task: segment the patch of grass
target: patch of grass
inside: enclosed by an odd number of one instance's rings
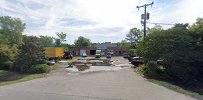
[[[165,81],[163,81],[152,79],[148,79],[150,82],[163,86],[169,89],[171,89],[177,92],[192,96],[193,97],[197,98],[201,100],[203,100],[203,95],[202,95],[198,93],[187,90],[184,89],[178,86]]]
[[[41,74],[24,74],[8,71],[0,70],[0,86],[6,85],[13,84],[26,81],[33,80],[33,79],[45,77],[47,75],[45,73]]]
[[[184,88],[184,86],[173,84],[172,83],[172,82],[159,79],[154,79],[150,78],[150,79],[147,78],[147,80],[155,84],[157,84],[161,86],[163,86],[167,88],[175,91],[181,93],[197,98],[200,100],[203,100],[203,94],[202,96],[201,92],[196,92],[193,91],[198,91],[198,90],[199,89],[199,91],[202,91],[201,89],[203,89],[203,86],[199,85],[196,86],[199,87],[197,88],[193,88],[193,90],[189,88],[188,89]],[[135,68],[134,71],[139,74],[143,77],[144,77],[146,78],[143,74],[143,68],[140,68],[144,66],[141,66],[139,67]],[[195,87],[193,86],[192,86],[190,87]]]
[[[55,64],[55,65],[50,66],[51,71],[52,70],[55,70],[59,68],[60,68],[60,66]]]

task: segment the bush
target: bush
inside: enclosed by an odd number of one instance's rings
[[[157,64],[153,62],[150,62],[145,65],[141,65],[138,69],[138,72],[144,75],[145,77],[150,78],[160,78],[162,73],[163,73],[163,71]]]
[[[200,20],[202,21],[199,21],[189,28],[187,24],[178,24],[171,28],[166,30],[154,28],[155,29],[150,29],[146,38],[138,43],[136,49],[138,56],[143,57],[144,62],[145,60],[146,67],[144,71],[144,75],[149,76],[155,77],[158,76],[163,78],[164,79],[168,79],[173,81],[177,81],[183,83],[194,82],[203,81],[202,75],[203,65],[203,27],[202,29],[203,23],[203,19]],[[151,61],[156,61],[160,59],[164,61],[161,64],[162,65],[164,70],[162,70],[158,67],[154,67],[158,65],[156,65],[152,64]],[[159,61],[158,64],[160,64],[161,63]],[[161,72],[164,71],[163,73]],[[165,78],[163,77],[166,76]]]
[[[50,68],[47,64],[37,64],[39,65],[35,65],[30,68],[29,73],[34,74],[45,73],[49,72]]]
[[[5,61],[7,62],[2,63],[0,67],[0,70],[10,70],[11,66],[12,66],[13,62],[9,61]]]
[[[156,78],[160,78],[163,72],[163,69],[160,68],[160,66],[158,66],[156,62],[150,62],[147,64],[148,70],[149,68],[148,75],[150,76],[151,78],[151,76]]]
[[[32,66],[35,65],[41,64],[45,64],[46,62],[45,52],[43,51],[45,51],[43,46],[40,40],[39,39],[39,38],[32,36],[24,36],[23,43],[20,47],[19,45],[19,53],[16,58],[14,64],[13,68],[11,68],[15,71],[21,72],[22,73],[26,73],[30,71]]]

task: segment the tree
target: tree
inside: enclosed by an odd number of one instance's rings
[[[63,43],[66,41],[66,33],[62,32],[59,33],[58,31],[56,34],[58,38],[55,39],[55,43],[56,47],[63,47],[65,49],[63,50],[68,50],[67,44]]]
[[[201,73],[203,73],[203,63],[202,65],[203,59],[203,30],[202,32],[203,28],[199,26],[203,26],[203,23],[199,22],[197,22],[191,27],[189,29],[187,24],[177,24],[173,27],[169,29],[165,30],[161,29],[157,29],[155,28],[149,31],[150,32],[146,38],[146,39],[141,41],[137,44],[137,48],[136,50],[138,55],[142,57],[145,61],[146,67],[145,69],[147,73],[146,75],[149,75],[148,71],[149,72],[158,71],[154,73],[159,74],[159,78],[162,77],[161,73],[164,73],[164,78],[165,78],[178,82],[188,84],[193,82],[202,81],[203,81],[203,77]],[[162,59],[163,61],[162,67],[160,69],[157,65],[156,68],[157,70],[153,70],[155,66],[151,67],[151,62],[153,61],[157,61],[158,59]]]
[[[130,31],[126,36],[126,40],[130,42],[131,48],[135,48],[135,47],[137,43],[142,37],[142,33],[139,29],[135,28],[131,28],[133,29],[130,29]]]
[[[125,40],[121,40],[123,41],[117,43],[118,46],[128,48],[130,47],[130,43]]]
[[[44,47],[53,47],[54,45],[54,41],[53,37],[45,36],[40,36],[40,40],[42,43]]]
[[[9,68],[13,61],[14,61],[16,54],[17,56],[18,49],[17,51],[17,46],[15,45],[14,44],[11,48],[9,45],[3,44],[0,43],[0,66],[1,64],[0,69],[6,69],[7,70],[11,68]],[[12,62],[9,64],[8,66],[8,62]]]
[[[61,47],[61,43],[60,39],[55,39],[55,46],[57,47]]]
[[[58,38],[56,39],[60,39],[60,40],[62,43],[66,41],[66,33],[62,32],[59,33],[58,31],[56,34]]]
[[[24,23],[18,18],[13,18],[9,16],[4,16],[0,17],[0,29],[1,27],[0,32],[1,36],[0,36],[3,40],[2,41],[7,44],[11,45],[16,44],[18,45],[22,43],[22,32],[24,31],[25,27],[25,23]]]
[[[43,51],[45,51],[42,43],[41,42],[39,38],[32,36],[24,36],[23,43],[19,48],[19,55],[17,55],[17,57],[14,63],[14,65],[13,70],[25,73],[30,71],[33,66],[36,65],[41,64],[45,64],[46,62],[45,52]]]
[[[74,46],[81,47],[87,47],[91,45],[91,43],[90,39],[80,36],[79,36],[77,40],[75,40],[74,44],[76,45]]]
[[[10,62],[14,61],[15,58],[18,52],[17,46],[18,47],[22,42],[22,32],[24,31],[25,27],[25,23],[24,23],[18,18],[14,18],[7,16],[4,16],[0,17],[0,65],[3,66],[6,62]],[[7,68],[5,69],[10,69],[8,68]]]

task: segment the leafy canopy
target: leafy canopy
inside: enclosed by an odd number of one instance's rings
[[[0,18],[0,36],[1,40],[0,42],[5,43],[11,45],[17,44],[18,45],[22,43],[22,34],[25,28],[25,23],[24,23],[18,18],[13,18],[9,16],[3,16],[1,17]]]
[[[126,36],[126,40],[129,41],[132,48],[136,48],[135,47],[138,42],[142,37],[142,33],[139,29],[135,28],[131,28],[133,29],[130,29],[130,31]]]
[[[75,40],[74,44],[76,45],[74,46],[81,47],[87,47],[91,45],[91,43],[90,39],[80,36],[79,36],[77,40]]]

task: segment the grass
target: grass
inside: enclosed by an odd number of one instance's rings
[[[182,93],[186,95],[188,95],[196,98],[200,100],[203,100],[203,95],[201,93],[203,92],[199,92],[199,93],[197,92],[193,92],[196,91],[202,91],[203,87],[203,85],[197,85],[198,88],[195,88],[195,90],[193,89],[194,90],[190,89],[187,89],[183,87],[185,86],[176,85],[171,83],[171,82],[163,80],[155,79],[146,79],[149,81],[155,84],[157,84],[161,86],[163,86],[169,89],[173,90],[177,92]],[[139,69],[139,66],[137,69],[136,67],[134,71],[139,74],[143,77],[144,77],[142,73],[142,70]]]
[[[41,74],[24,74],[8,71],[0,70],[0,86],[6,85],[13,84],[26,81],[33,80],[33,79],[45,77],[47,75],[45,73]]]
[[[57,65],[53,65],[51,66],[50,67],[51,70],[55,70],[61,67]]]
[[[13,84],[26,81],[32,80],[38,78],[42,78],[47,76],[47,73],[35,74],[24,74],[10,71],[0,70],[0,86],[6,85]],[[50,70],[55,70],[61,67],[57,65],[52,65],[54,66],[50,66]]]
[[[203,100],[203,95],[200,94],[196,92],[194,92],[184,89],[183,88],[178,86],[165,81],[163,81],[152,79],[148,79],[150,82],[163,86],[167,88],[175,91],[181,93],[194,97],[200,99],[198,100]]]

